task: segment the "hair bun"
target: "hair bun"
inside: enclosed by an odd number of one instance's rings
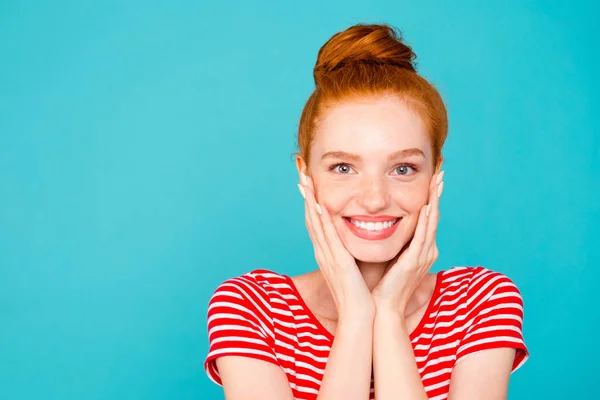
[[[416,67],[414,63],[416,56],[411,47],[402,42],[401,33],[391,26],[384,24],[357,24],[333,36],[321,47],[313,73],[317,87],[324,76],[343,67],[354,64],[390,65],[416,72]]]

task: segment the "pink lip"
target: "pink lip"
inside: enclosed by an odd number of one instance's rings
[[[344,222],[351,232],[360,238],[368,240],[382,240],[388,238],[392,236],[400,222],[401,218],[393,225],[389,228],[377,231],[369,231],[365,229],[360,228],[355,225],[346,218],[343,218]],[[368,222],[383,222],[380,217],[369,217],[372,218],[380,218],[379,220],[369,220]],[[386,219],[383,219],[383,221],[389,221],[397,218],[386,216]],[[366,220],[356,218],[356,220],[364,221],[367,222]]]
[[[357,221],[372,222],[382,222],[395,220],[398,217],[386,215],[371,216],[363,215],[348,215],[350,216],[345,216],[346,218],[350,218]]]

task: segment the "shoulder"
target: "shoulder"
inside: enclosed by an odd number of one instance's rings
[[[446,294],[444,307],[456,316],[455,332],[459,341],[457,347],[455,364],[470,354],[483,350],[501,347],[508,347],[517,349],[512,371],[516,370],[520,366],[527,360],[529,354],[523,338],[523,321],[524,315],[523,302],[520,291],[512,279],[503,273],[480,266],[473,267],[454,267],[444,272],[443,280],[445,287]]]
[[[258,359],[278,365],[277,356],[274,350],[276,338],[273,316],[273,300],[277,285],[284,280],[284,276],[268,270],[255,270],[238,276],[227,279],[218,286],[210,298],[207,315],[208,336],[210,344],[209,352],[205,362],[205,370],[213,381],[221,385],[222,383],[216,362],[216,358],[233,355]]]
[[[518,288],[512,279],[503,273],[489,269],[483,266],[456,266],[442,272],[442,286],[446,288],[451,287],[460,288],[464,291],[471,297],[487,296],[493,293],[502,292],[515,292],[520,294]]]
[[[511,278],[500,272],[489,269],[483,266],[456,266],[441,272],[439,294],[436,303],[447,311],[452,309],[454,313],[464,314],[468,317],[486,312],[505,310],[509,308],[517,315],[523,315],[523,301],[520,290]]]
[[[262,292],[267,292],[274,289],[287,282],[288,278],[287,276],[267,269],[256,269],[241,275],[229,278],[219,284],[215,292],[217,292],[226,288],[233,288],[243,290],[258,290]]]
[[[511,278],[500,272],[492,270],[482,266],[475,266],[469,267],[459,266],[442,271],[442,282],[440,290],[440,304],[445,304],[441,307],[452,307],[455,313],[462,314],[467,326],[473,323],[475,318],[483,318],[493,315],[510,315],[521,323],[523,316],[523,301],[520,290]]]
[[[284,287],[288,285],[288,277],[273,271],[266,269],[256,269],[244,274],[227,279],[218,285],[212,295],[210,301],[211,305],[220,301],[227,301],[233,303],[240,303],[249,304],[254,308],[270,309],[270,302],[273,297],[279,297],[278,292]]]

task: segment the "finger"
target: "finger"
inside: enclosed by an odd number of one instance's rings
[[[417,224],[416,230],[410,245],[407,251],[414,257],[419,257],[422,252],[425,243],[426,237],[427,224],[428,216],[426,215],[427,205],[426,205],[421,208]]]
[[[322,246],[317,237],[312,223],[312,219],[310,215],[310,207],[308,203],[305,198],[304,206],[305,208],[305,224],[311,241],[313,245],[315,256],[317,263],[325,262],[324,250],[323,252]]]
[[[306,195],[306,201],[308,209],[307,212],[308,217],[313,230],[314,237],[318,243],[327,262],[331,262],[331,252],[327,243],[319,214],[317,212],[317,204],[314,196],[314,192],[309,185],[303,185]]]
[[[325,239],[325,243],[327,242],[325,233],[323,227],[323,219],[322,217],[324,206],[319,204],[316,198],[316,193],[314,185],[312,178],[307,176],[303,174],[302,176],[303,180],[303,185],[306,191],[311,195],[308,201],[314,204],[314,209],[317,211],[316,216],[316,220],[321,223],[315,225],[315,228],[319,226],[323,229],[323,236]]]
[[[426,241],[425,242],[423,251],[428,254],[435,242],[440,213],[439,208],[440,199],[438,196],[438,190],[443,181],[443,171],[442,172],[433,176],[431,181],[430,188],[429,202],[430,206],[429,217],[427,227]],[[438,181],[442,182],[438,186]]]
[[[428,259],[427,257],[428,263],[427,261],[428,266],[434,265],[432,264],[438,259],[439,253],[439,252],[437,248],[437,245],[434,243],[430,250],[428,254]]]
[[[347,250],[340,238],[338,232],[335,227],[330,213],[326,206],[322,203],[321,208],[322,214],[320,215],[320,219],[324,234],[325,239],[334,260],[338,261],[341,266],[346,266],[353,258]],[[309,186],[313,187],[315,186],[311,185]],[[309,182],[310,178],[308,178]]]
[[[318,263],[325,261],[324,257],[324,253],[321,242],[319,241],[314,228],[311,215],[311,208],[309,203],[309,199],[307,199],[305,186],[298,183],[298,187],[302,195],[304,200],[305,216],[305,225],[309,234],[309,237],[313,245],[316,259]]]

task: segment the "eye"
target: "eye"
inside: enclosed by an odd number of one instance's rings
[[[415,172],[417,172],[417,167],[411,164],[403,164],[398,166],[395,169],[395,171],[399,171],[399,175],[403,175],[404,176],[408,175],[408,173],[404,173],[404,171],[408,171],[406,170],[411,169]]]
[[[351,169],[350,165],[345,163],[338,163],[329,167],[329,169],[330,171],[335,170],[335,172],[337,172],[341,174],[347,174]]]

